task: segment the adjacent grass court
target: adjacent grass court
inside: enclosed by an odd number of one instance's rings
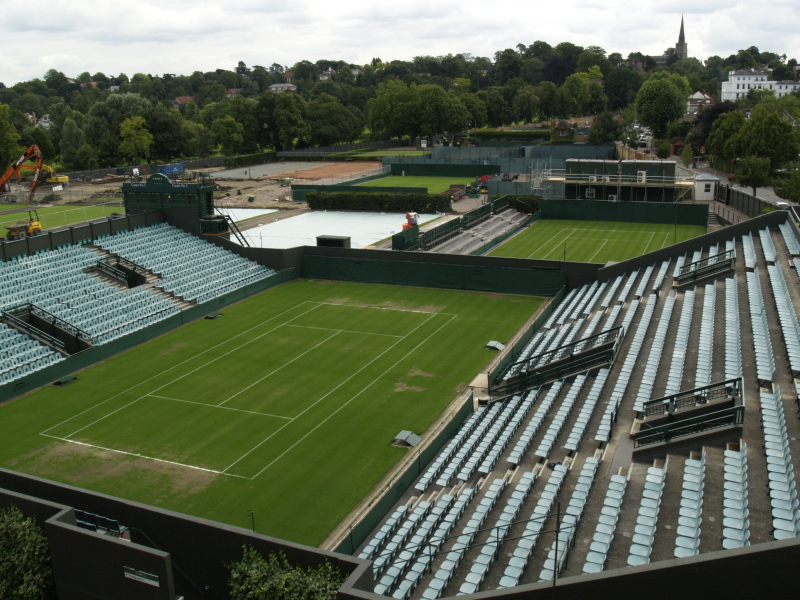
[[[667,225],[663,224],[541,219],[537,221],[489,253],[494,256],[601,263],[626,260],[706,233],[706,227],[694,225]]]
[[[406,428],[421,434],[494,355],[483,347],[491,339],[506,341],[540,305],[543,299],[485,293],[303,280],[286,284],[224,309],[222,318],[198,321],[77,374],[79,381],[60,389],[50,386],[0,407],[0,466],[203,517],[249,527],[248,510],[254,511],[257,532],[317,546],[407,450],[390,445],[396,433]]]
[[[118,203],[98,206],[97,205],[87,206],[61,205],[37,209],[44,230],[51,228],[69,225],[107,216],[113,213],[125,213],[124,207]],[[0,236],[5,237],[7,230],[7,226],[22,221],[27,221],[28,213],[23,211],[18,213],[0,215]],[[0,205],[0,210],[26,208],[26,205],[13,204],[11,205]]]
[[[474,178],[455,177],[415,176],[391,176],[366,182],[359,184],[360,186],[369,187],[410,187],[427,188],[429,194],[436,194],[444,192],[449,189],[450,185],[462,185],[474,182]]]
[[[355,155],[367,157],[417,157],[427,155],[431,153],[429,150],[393,150],[390,149],[386,150],[381,150],[352,153]]]

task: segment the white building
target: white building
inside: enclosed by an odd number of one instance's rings
[[[760,90],[765,89],[772,90],[776,97],[781,97],[789,94],[796,90],[800,89],[800,83],[791,80],[781,81],[774,81],[769,79],[770,73],[766,71],[752,69],[732,72],[729,75],[729,80],[721,83],[721,101],[729,100],[733,101],[745,97],[750,90]]]
[[[695,178],[694,195],[694,200],[715,200],[715,195],[716,187],[721,181],[718,177],[706,172],[698,174]]]
[[[297,86],[292,83],[276,83],[269,86],[269,91],[276,93],[284,92],[289,91],[297,91]]]

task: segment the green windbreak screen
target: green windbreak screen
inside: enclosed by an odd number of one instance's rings
[[[341,280],[346,281],[479,291],[550,297],[555,295],[566,283],[565,273],[558,271],[543,271],[503,267],[452,265],[430,263],[315,256],[311,255],[303,258],[303,276],[307,278]]]
[[[708,223],[708,206],[701,204],[679,204],[652,202],[612,202],[585,200],[539,200],[539,206],[545,219],[562,219],[604,221],[699,225],[706,227]]]

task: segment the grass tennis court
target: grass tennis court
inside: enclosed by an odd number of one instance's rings
[[[407,450],[390,445],[396,434],[406,428],[421,434],[495,354],[483,347],[491,339],[506,341],[541,304],[540,298],[403,287],[302,280],[286,284],[224,309],[222,318],[202,319],[77,374],[79,381],[60,389],[50,386],[0,407],[0,465],[98,491],[249,528],[248,510],[254,511],[257,532],[317,546]]]
[[[474,178],[464,177],[447,177],[425,176],[390,176],[384,178],[373,180],[359,184],[358,185],[366,187],[410,187],[427,188],[429,194],[436,194],[444,192],[449,188],[451,184],[456,185],[470,184],[474,182]]]
[[[125,210],[118,202],[114,204],[97,206],[93,205],[87,206],[61,205],[37,209],[44,230],[51,228],[69,225],[107,216],[113,213],[124,214]],[[19,213],[0,215],[0,236],[5,237],[7,230],[6,225],[13,224],[19,221],[27,221],[28,213],[24,211]],[[15,205],[0,205],[0,210],[26,208],[26,205],[13,204]]]
[[[492,256],[562,260],[572,261],[601,263],[626,260],[706,233],[706,227],[694,225],[667,225],[663,224],[541,219],[490,252]]]
[[[417,157],[427,155],[431,153],[429,150],[375,150],[377,151],[359,152],[353,153],[353,155],[368,157]]]

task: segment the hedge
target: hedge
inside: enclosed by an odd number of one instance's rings
[[[277,161],[277,155],[275,151],[267,151],[263,152],[225,158],[224,165],[227,168],[237,168]]]
[[[432,213],[439,212],[445,213],[452,212],[451,199],[445,195],[390,193],[377,192],[367,193],[339,192],[310,192],[307,196],[308,207],[314,210],[330,210],[384,212],[400,212],[413,211],[421,213]]]
[[[525,140],[540,139],[550,139],[550,129],[518,130],[512,131],[489,129],[478,129],[470,132],[470,136],[485,139],[521,139]]]

